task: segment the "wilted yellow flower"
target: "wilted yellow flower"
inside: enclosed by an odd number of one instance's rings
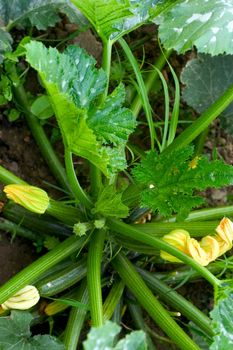
[[[201,265],[204,266],[208,265],[210,261],[214,261],[219,255],[219,248],[218,243],[215,238],[210,236],[206,236],[199,242],[195,239],[192,238],[187,242],[188,254],[190,256]]]
[[[184,253],[188,254],[187,247],[187,241],[190,237],[189,233],[185,230],[181,229],[177,229],[172,231],[171,232],[163,237],[163,240],[171,245],[175,247]],[[160,256],[165,260],[172,262],[182,262],[179,259],[164,251],[161,251]]]
[[[18,184],[12,184],[5,186],[3,191],[6,193],[7,197],[8,198],[14,201],[14,202],[35,213],[41,214],[45,213],[46,209],[48,208],[49,202],[49,198],[46,192],[43,190],[37,187],[28,185]]]
[[[40,296],[38,291],[35,286],[27,285],[22,289],[15,294],[2,304],[1,303],[1,308],[4,310],[13,309],[24,310],[28,309],[37,304],[40,298]]]
[[[223,218],[220,223],[216,230],[217,234],[213,236],[208,235],[202,238],[200,242],[193,238],[191,238],[188,232],[183,230],[176,230],[171,232],[163,237],[163,240],[172,245],[191,257],[201,265],[204,266],[208,265],[212,261],[213,261],[218,257],[225,253],[228,250],[232,248],[233,232],[233,223],[227,218]],[[180,262],[180,260],[161,250],[161,257],[166,260],[173,262]]]
[[[216,239],[218,240],[220,251],[220,255],[224,254],[224,253],[232,248],[233,232],[233,225],[232,221],[225,217],[224,217],[216,229],[217,234]]]

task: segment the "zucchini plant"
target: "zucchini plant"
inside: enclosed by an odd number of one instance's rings
[[[136,343],[138,349],[155,348],[152,339],[153,331],[143,321],[142,308],[164,333],[160,340],[168,342],[172,347],[186,350],[202,348],[200,337],[212,349],[231,349],[233,329],[229,327],[231,316],[228,308],[232,298],[232,280],[221,280],[215,276],[225,268],[231,268],[231,259],[226,257],[226,263],[216,261],[206,267],[187,249],[194,246],[198,254],[212,254],[217,249],[216,258],[232,247],[232,224],[217,226],[224,216],[232,217],[232,206],[199,209],[204,205],[204,198],[197,192],[210,188],[219,188],[233,184],[233,168],[220,159],[212,159],[195,151],[194,142],[233,101],[233,81],[202,109],[198,109],[202,112],[188,127],[177,130],[180,120],[180,93],[179,80],[168,59],[174,49],[181,54],[195,46],[200,53],[215,55],[222,53],[232,54],[233,46],[231,35],[233,29],[231,16],[233,8],[230,0],[200,1],[114,0],[82,1],[76,0],[7,2],[0,0],[1,15],[0,44],[1,63],[0,100],[2,105],[11,101],[23,116],[63,195],[61,200],[54,199],[42,189],[33,186],[0,165],[0,180],[3,184],[4,205],[0,222],[1,229],[17,233],[51,249],[0,287],[0,304],[2,305],[27,285],[34,285],[45,302],[43,307],[34,306],[31,317],[27,312],[13,311],[10,317],[0,319],[5,328],[12,326],[12,320],[24,318],[27,337],[30,337],[29,322],[65,313],[67,320],[65,332],[59,336],[63,344],[55,338],[44,336],[40,343],[55,349],[77,349],[81,333],[88,319],[92,327],[107,327],[92,330],[88,340],[84,344],[84,349],[91,349],[92,335],[95,339],[103,336],[105,345],[112,349],[128,349]],[[209,317],[178,293],[169,282],[170,272],[159,273],[166,253],[186,265],[171,278],[179,285],[189,279],[204,278],[213,287],[215,306]],[[158,37],[163,46],[160,56],[147,74],[143,74],[136,57],[124,37],[139,27],[152,22],[158,24]],[[54,45],[45,45],[43,38],[33,27],[43,30],[58,23],[61,13],[80,26],[77,31],[61,43],[65,46],[62,50]],[[101,68],[92,56],[79,46],[67,44],[70,38],[90,27],[102,43],[103,50]],[[134,75],[133,82],[127,86],[122,82],[116,85],[111,78],[111,68],[114,60],[113,51],[117,46],[131,67]],[[64,162],[59,159],[40,120],[55,117],[64,151]],[[149,93],[161,80],[165,103],[163,122],[158,125],[150,103]],[[118,327],[105,322],[111,319],[120,325],[124,313],[131,315],[135,328],[140,328],[147,334],[133,333],[117,343]],[[29,96],[25,82],[29,68],[37,74],[42,96]],[[161,71],[167,63],[175,85],[174,102],[171,112],[168,85]],[[149,142],[142,147],[134,144],[137,134],[146,123]],[[17,45],[13,40],[19,24],[28,34]],[[177,235],[173,241],[162,237],[173,230],[186,230],[189,234]],[[151,223],[138,224],[144,216],[153,218]],[[81,182],[80,173],[85,166],[86,180]],[[218,238],[206,235],[218,228]],[[28,340],[28,346],[34,345],[37,340],[33,337]],[[83,161],[76,167],[74,156]],[[192,245],[184,243],[183,238],[192,240]],[[129,89],[134,96],[130,101],[127,94]],[[150,272],[154,263],[157,274]],[[183,317],[181,323],[173,315]],[[4,336],[0,335],[0,344],[4,343]],[[200,243],[193,238],[204,237]]]

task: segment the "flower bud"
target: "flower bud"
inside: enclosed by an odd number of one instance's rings
[[[12,184],[5,186],[3,191],[7,194],[7,198],[12,200],[16,203],[22,206],[28,210],[33,212],[36,213],[41,214],[45,213],[45,212],[49,205],[49,198],[46,192],[40,188],[28,185],[18,184]]]
[[[15,294],[2,304],[1,305],[1,306],[3,310],[12,309],[25,310],[30,308],[36,304],[37,304],[40,298],[40,296],[38,291],[35,286],[27,285],[22,289]]]
[[[177,229],[172,231],[171,232],[163,237],[163,240],[171,245],[175,247],[184,253],[188,254],[187,253],[187,241],[190,237],[189,233],[185,230],[181,229]],[[161,251],[160,256],[165,260],[172,262],[181,262],[179,259],[164,251]]]

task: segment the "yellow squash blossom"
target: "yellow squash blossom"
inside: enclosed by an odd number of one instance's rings
[[[3,310],[14,309],[21,310],[25,310],[30,308],[36,304],[37,304],[40,298],[40,296],[38,291],[35,286],[27,285],[22,289],[15,294],[2,304],[1,303],[1,307]]]
[[[168,234],[163,237],[163,240],[171,245],[175,247],[184,253],[188,254],[187,247],[187,241],[190,237],[188,231],[180,229],[181,230],[177,229],[172,231]],[[165,260],[167,260],[171,262],[180,262],[182,261],[177,258],[164,251],[161,251],[161,257]]]
[[[14,201],[14,202],[35,213],[42,214],[46,211],[49,205],[49,198],[46,192],[43,190],[37,187],[28,185],[18,184],[12,184],[5,186],[3,190],[6,194],[8,199],[10,199]]]
[[[188,232],[184,230],[175,230],[164,236],[163,240],[175,247],[184,253],[191,257],[201,265],[204,266],[208,265],[212,261],[213,261],[227,251],[232,248],[233,232],[233,224],[229,218],[223,218],[220,223],[216,229],[216,235],[212,236],[208,235],[202,238],[200,242],[193,238],[191,238]],[[161,250],[161,257],[167,261],[176,262],[181,262],[180,260]]]

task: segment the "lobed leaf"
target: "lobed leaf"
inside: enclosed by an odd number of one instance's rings
[[[212,55],[216,55],[224,53],[231,54],[233,53],[233,42],[232,38],[233,28],[233,22],[232,18],[233,10],[233,5],[232,0],[179,0],[173,2],[173,5],[166,7],[159,17],[154,18],[155,23],[160,24],[159,31],[160,38],[166,49],[174,49],[181,53],[183,53],[190,49],[195,45],[199,52],[208,53]]]
[[[121,340],[114,347],[115,338],[119,333],[121,329],[118,325],[112,322],[108,321],[102,326],[97,328],[92,328],[88,334],[87,340],[83,342],[84,350],[127,350],[147,350],[146,339],[146,334],[142,331],[134,331]]]
[[[89,56],[83,49],[73,46],[69,47],[63,54],[59,53],[56,49],[52,48],[47,49],[43,44],[36,42],[32,42],[26,45],[27,52],[26,57],[31,66],[37,70],[46,89],[50,98],[58,123],[62,133],[65,145],[73,153],[87,159],[95,165],[107,176],[125,168],[126,164],[124,148],[129,135],[133,130],[136,124],[135,118],[130,110],[122,107],[125,95],[123,86],[121,85],[108,97],[102,106],[98,106],[98,99],[105,89],[106,85],[106,76],[103,70],[95,68],[95,62],[94,58]]]
[[[19,23],[22,24],[29,24],[36,27],[40,30],[45,30],[49,26],[53,26],[60,21],[59,13],[63,13],[67,15],[71,21],[79,24],[84,25],[84,21],[82,15],[72,3],[68,0],[10,0],[12,1],[4,0],[0,0],[0,17],[2,24],[3,22],[6,27],[9,23],[11,28],[12,27]]]
[[[0,320],[0,349],[3,350],[15,349],[34,350],[42,350],[46,348],[53,350],[64,350],[65,348],[63,344],[58,340],[56,338],[49,335],[37,335],[33,337],[31,336],[30,325],[33,319],[32,315],[28,312],[24,311],[15,311],[11,311],[11,316],[1,317]]]
[[[233,184],[233,167],[219,160],[209,161],[207,157],[196,157],[192,160],[193,149],[190,145],[182,149],[172,151],[168,154],[162,154],[159,155],[154,151],[149,152],[146,157],[133,170],[133,174],[135,178],[139,183],[144,185],[144,189],[141,194],[141,204],[145,207],[149,207],[155,211],[159,211],[164,216],[171,216],[174,212],[178,214],[177,219],[181,219],[185,218],[191,209],[198,206],[204,202],[201,197],[194,195],[194,190],[203,190],[209,187],[218,187]]]
[[[212,327],[216,335],[214,336],[212,345],[210,346],[210,350],[231,350],[233,347],[233,326],[232,321],[233,305],[233,301],[232,282],[224,286],[220,287],[218,298],[217,302],[214,308],[211,312],[210,315],[212,319]]]
[[[202,113],[210,107],[226,90],[229,86],[233,84],[233,73],[232,69],[233,61],[233,56],[229,55],[221,55],[214,57],[209,56],[211,55],[199,54],[197,58],[190,60],[186,65],[181,75],[181,80],[185,87],[183,91],[183,99],[199,113]],[[221,124],[229,133],[233,134],[233,102],[221,113]]]

